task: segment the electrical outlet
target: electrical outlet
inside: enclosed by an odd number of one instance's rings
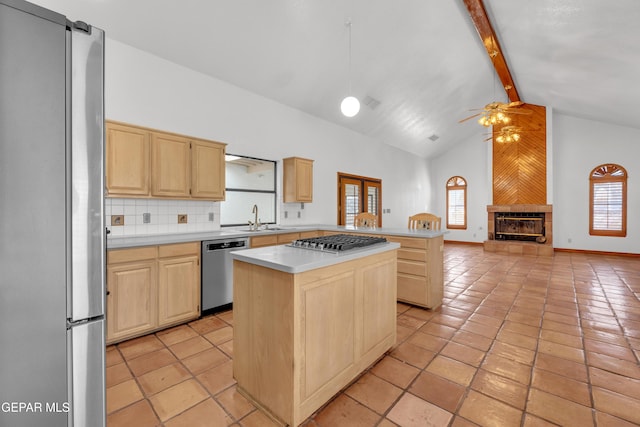
[[[124,215],[111,215],[111,226],[122,226],[125,224],[125,220]]]
[[[212,212],[211,211],[208,215],[208,220],[211,222],[215,221],[214,220],[214,213]]]
[[[297,213],[297,218],[301,218],[301,213],[299,210]]]
[[[180,224],[185,224],[188,222],[188,218],[187,214],[178,214],[177,221]]]
[[[146,224],[150,223],[151,221],[151,214],[149,213],[143,213],[143,223]]]
[[[288,211],[284,211],[284,218],[287,219],[288,217]]]

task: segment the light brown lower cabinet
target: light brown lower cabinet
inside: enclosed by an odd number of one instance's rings
[[[442,304],[444,283],[443,270],[443,236],[431,238],[420,238],[393,236],[385,236],[388,241],[400,243],[401,247],[398,251],[397,267],[398,271],[398,301],[406,302],[415,305],[431,309],[435,309]]]
[[[385,353],[396,341],[396,249],[355,260],[296,274],[287,273],[240,261],[234,260],[234,375],[240,392],[274,419],[291,426],[297,426]]]
[[[200,242],[185,243],[134,248],[109,250],[107,254],[107,343],[109,344],[142,335],[200,317]]]
[[[385,237],[388,241],[400,243],[401,247],[398,251],[397,268],[398,273],[397,284],[397,297],[399,301],[430,309],[434,309],[442,304],[444,286],[443,267],[443,251],[444,237],[440,236],[431,238],[423,237],[410,237],[391,235],[372,234],[364,232],[346,232],[324,231],[322,235],[349,234],[369,235],[376,237]]]

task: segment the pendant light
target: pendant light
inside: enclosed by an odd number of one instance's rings
[[[351,34],[352,24],[350,19],[344,24],[348,27],[349,33],[349,73],[348,77],[349,79],[348,94],[341,103],[341,111],[344,116],[349,117],[353,117],[358,114],[360,108],[360,104],[359,100],[355,97],[351,95],[352,91],[351,84]]]

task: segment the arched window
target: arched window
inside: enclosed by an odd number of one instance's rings
[[[454,176],[447,181],[446,188],[446,204],[447,208],[446,217],[447,218],[446,227],[452,229],[466,229],[467,227],[466,195],[467,191],[467,184],[465,179],[459,176]]]
[[[616,164],[603,164],[592,170],[590,174],[590,222],[589,235],[626,237],[626,203],[627,173],[624,168]]]

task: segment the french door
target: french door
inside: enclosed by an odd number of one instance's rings
[[[338,225],[353,225],[355,215],[362,212],[368,212],[378,216],[378,226],[382,227],[381,208],[381,191],[382,183],[380,179],[338,173]]]

